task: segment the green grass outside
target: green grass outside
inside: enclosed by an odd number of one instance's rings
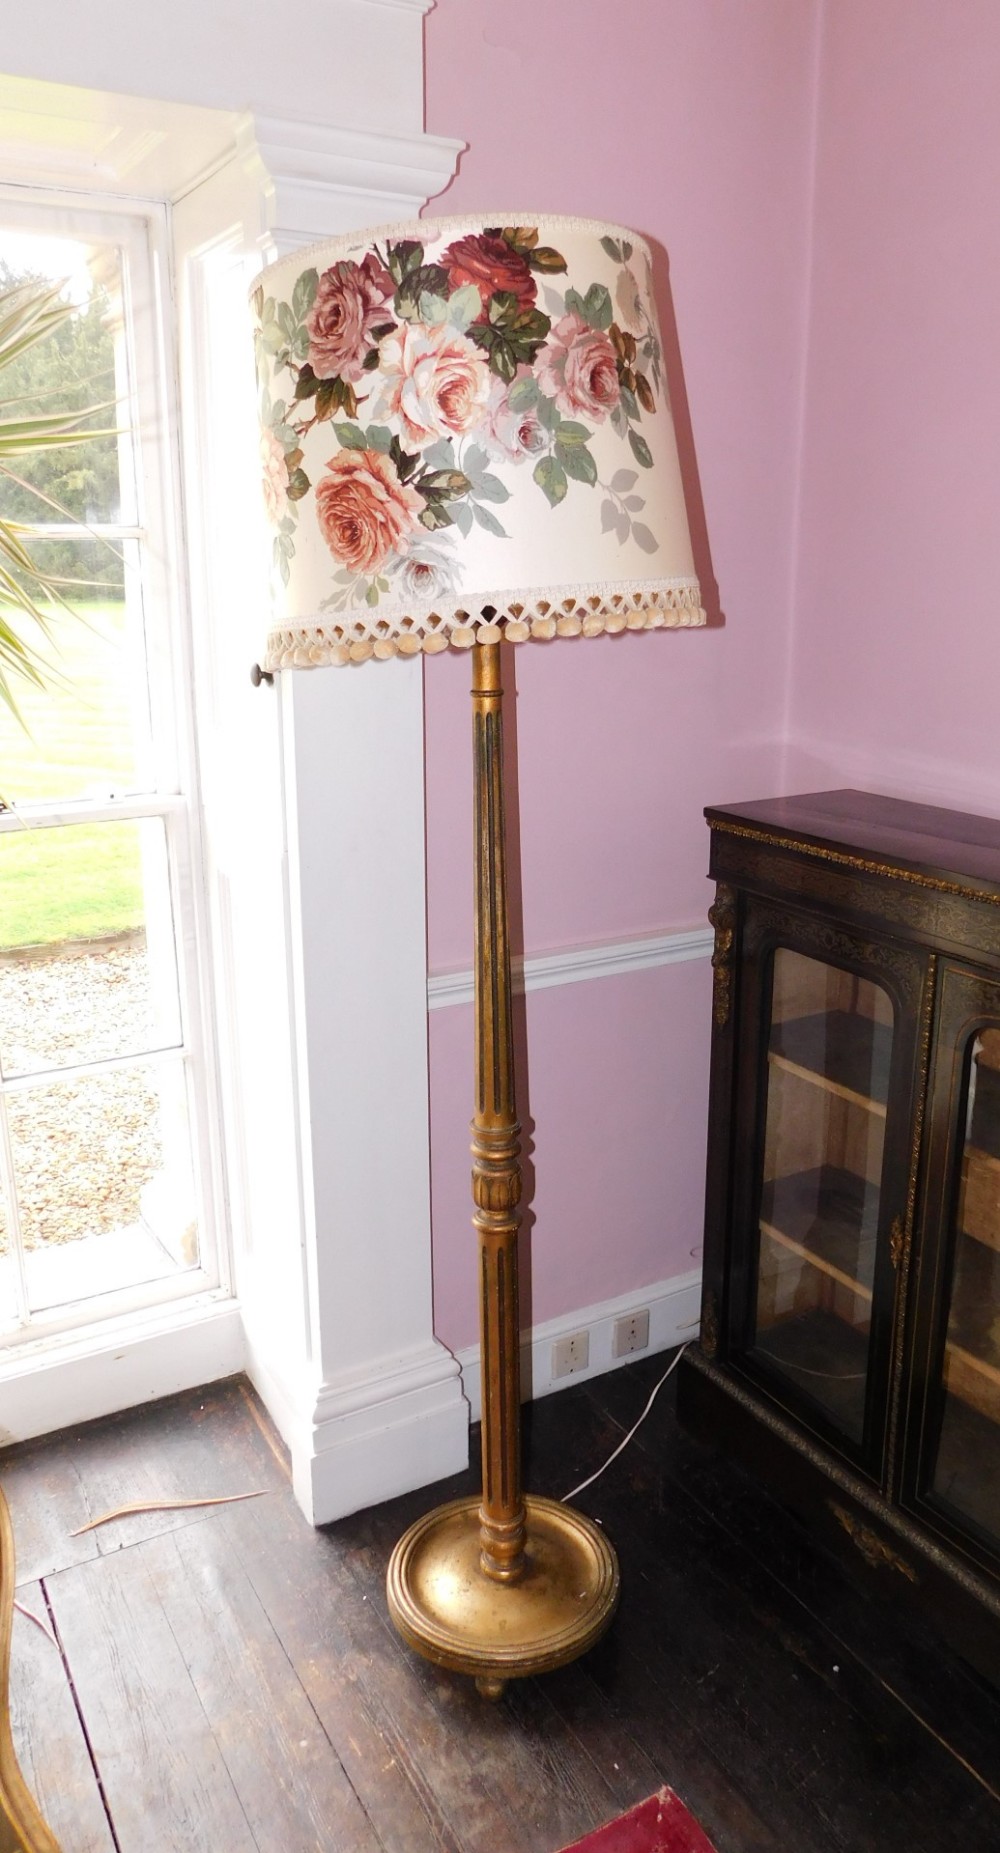
[[[43,692],[24,686],[16,694],[28,732],[4,709],[0,719],[0,793],[13,806],[103,796],[134,786],[134,757],[129,709],[129,660],[123,603],[91,602],[56,620],[57,647],[50,653],[65,682]],[[157,826],[127,822],[77,825],[0,833],[0,948],[109,936],[142,925],[144,914],[139,831]]]

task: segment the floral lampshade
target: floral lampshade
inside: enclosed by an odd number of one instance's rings
[[[653,296],[649,249],[639,236],[619,227],[568,218],[495,214],[390,226],[342,237],[284,259],[265,270],[254,291],[265,498],[272,525],[276,616],[266,649],[266,668],[357,662],[490,642],[705,624],[692,553]]]

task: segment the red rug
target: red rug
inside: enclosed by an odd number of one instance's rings
[[[666,1787],[625,1814],[564,1849],[562,1853],[716,1853],[714,1848],[694,1818],[671,1789]]]

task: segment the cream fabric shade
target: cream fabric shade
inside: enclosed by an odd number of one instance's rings
[[[527,213],[492,214],[382,227],[336,239],[272,264],[254,287],[264,493],[274,532],[275,619],[264,658],[267,669],[358,661],[497,640],[502,631],[512,641],[636,628],[693,627],[705,623],[692,554],[653,296],[648,245],[618,226]]]

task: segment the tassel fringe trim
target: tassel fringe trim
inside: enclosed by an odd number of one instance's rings
[[[480,643],[547,641],[561,637],[592,637],[624,631],[703,627],[707,621],[697,585],[689,581],[678,585],[644,588],[632,592],[590,591],[553,599],[542,596],[528,601],[483,598],[481,610],[489,614],[476,616],[464,610],[442,613],[432,612],[421,618],[379,619],[373,615],[345,621],[322,620],[310,625],[275,629],[269,636],[265,670],[346,664],[442,652],[450,647],[464,650]]]

